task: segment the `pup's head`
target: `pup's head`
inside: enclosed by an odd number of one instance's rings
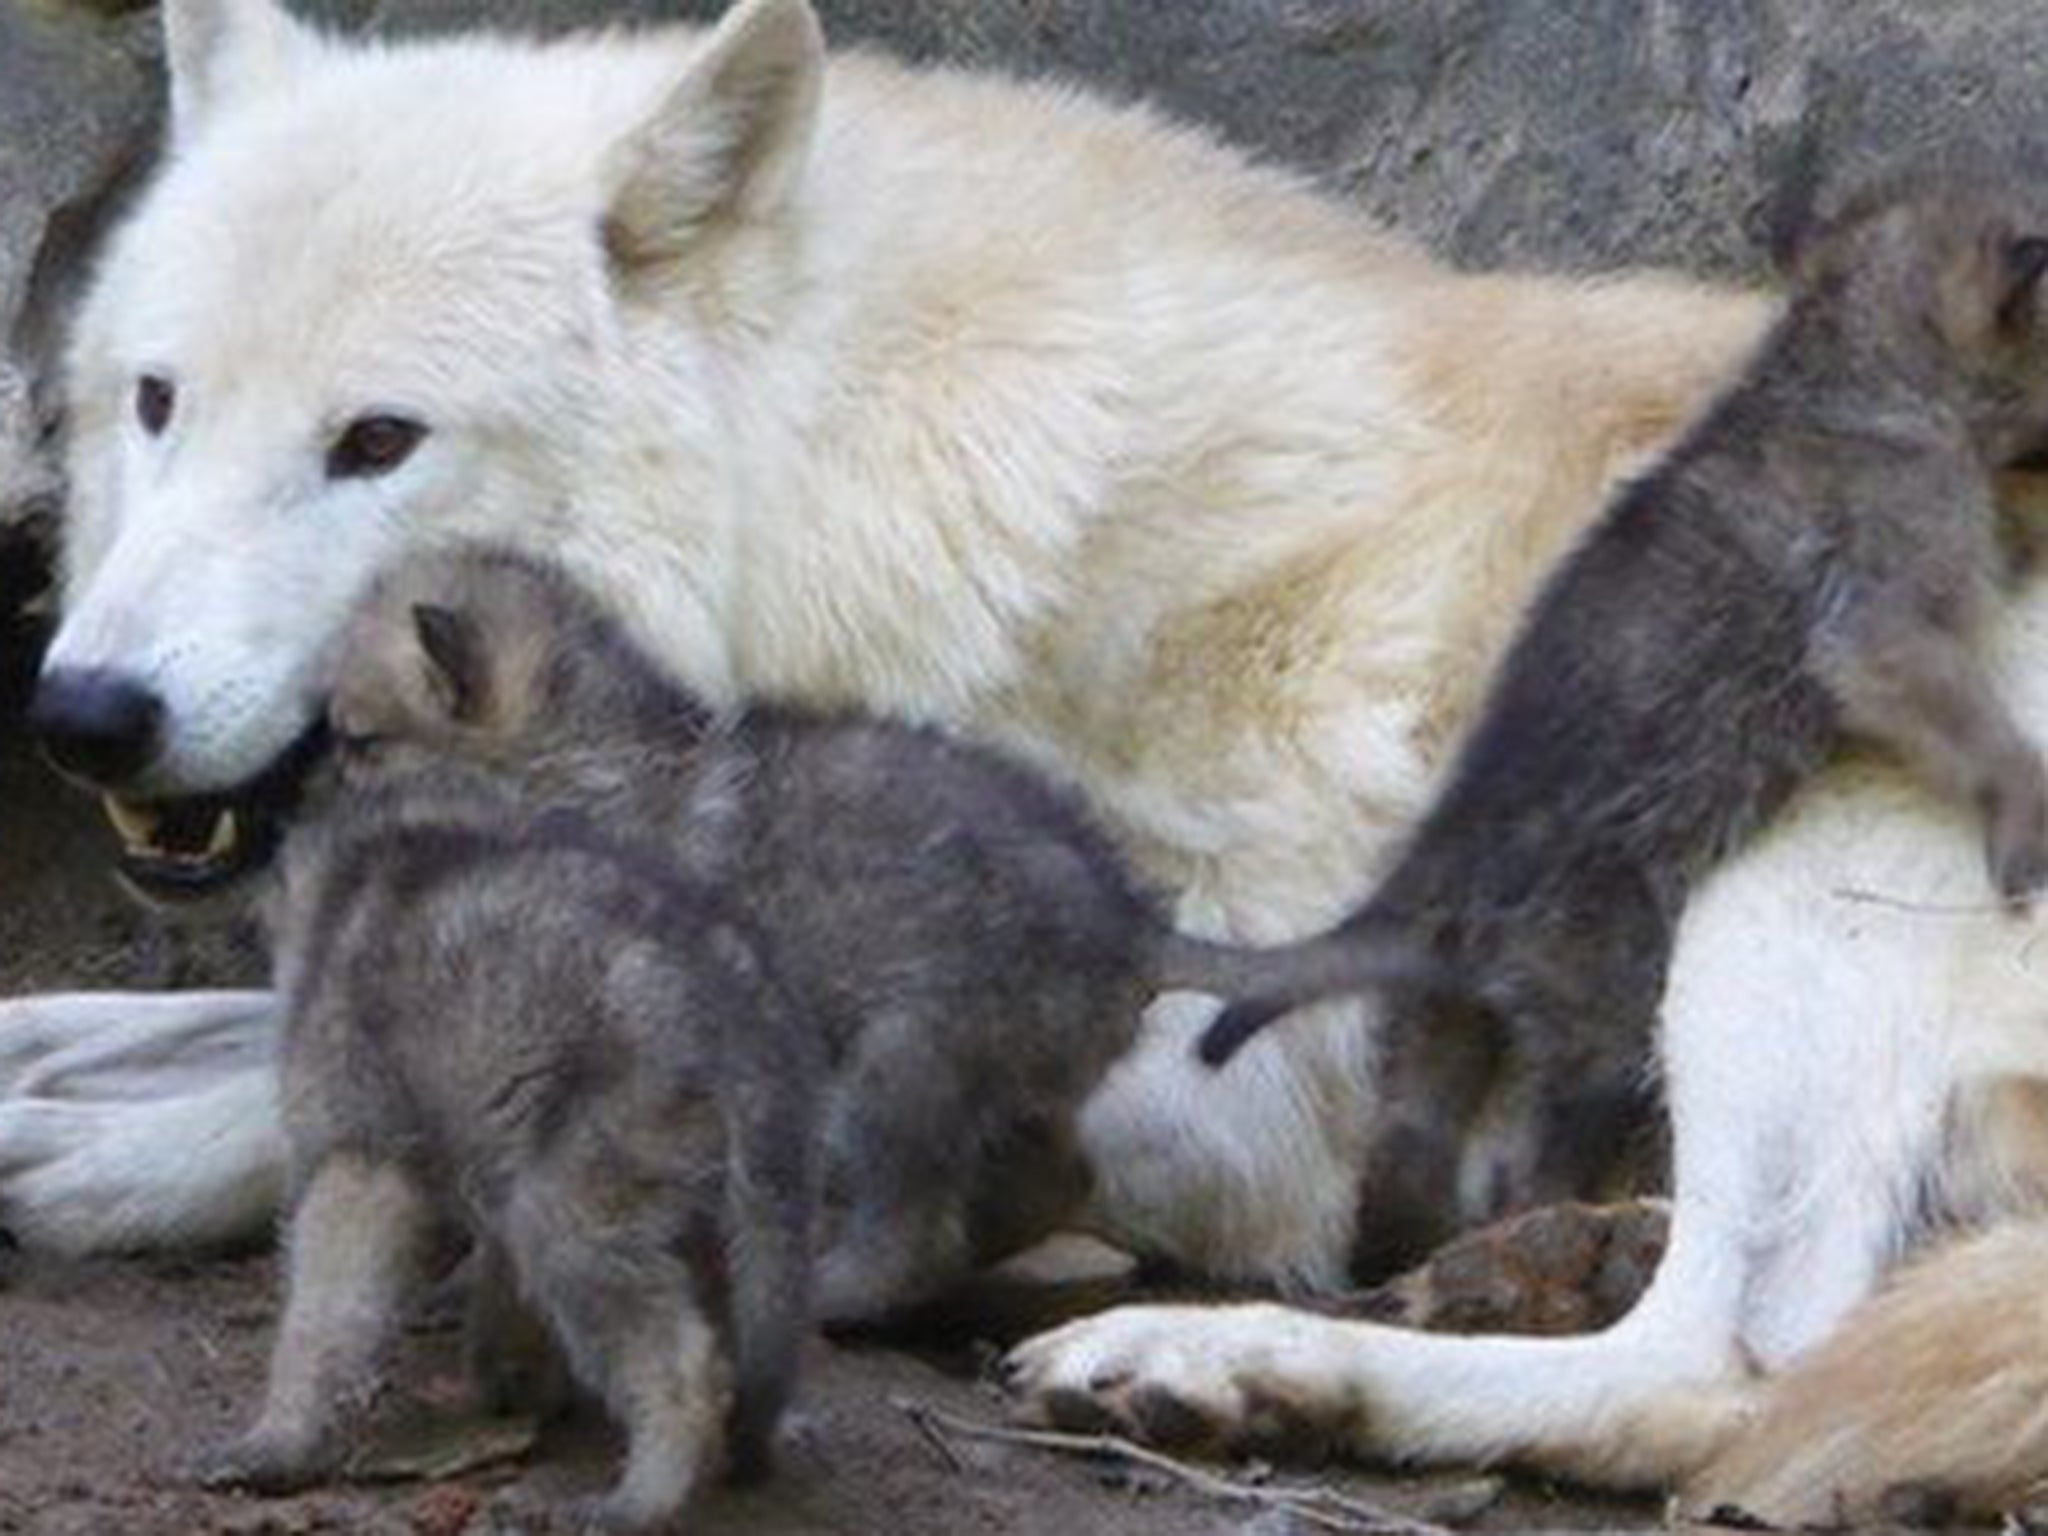
[[[123,872],[150,895],[213,890],[259,856],[235,812],[287,803],[325,709],[323,662],[371,572],[449,537],[493,537],[603,568],[624,600],[663,619],[670,660],[714,681],[725,673],[721,627],[728,407],[715,382],[719,311],[693,297],[735,282],[734,262],[780,271],[772,254],[795,233],[823,57],[807,0],[742,0],[720,26],[532,44],[493,36],[361,45],[319,35],[270,0],[165,0],[172,128],[163,170],[110,242],[75,329],[69,378],[72,505],[65,530],[63,611],[33,711],[58,766],[107,793],[129,849]],[[633,536],[647,502],[663,508],[660,539]]]
[[[1993,468],[2008,468],[2048,449],[2048,175],[2046,166],[1996,160],[1951,164],[1945,159],[1870,182],[1826,218],[1807,218],[1781,239],[1780,256],[1794,285],[1794,303],[1837,305],[1873,356],[1912,372],[1924,365],[1931,386],[1947,386]]]
[[[439,550],[403,564],[378,579],[348,620],[332,671],[329,723],[345,765],[384,766],[422,755],[536,775],[595,758],[619,762],[650,741],[669,747],[702,717],[689,694],[667,681],[589,594],[556,568],[505,548],[476,546]]]

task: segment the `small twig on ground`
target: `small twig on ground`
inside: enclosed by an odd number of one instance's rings
[[[908,1418],[914,1428],[951,1471],[957,1474],[966,1470],[966,1462],[952,1443],[933,1421],[930,1412],[899,1398],[895,1404]]]
[[[1314,1527],[1361,1536],[1449,1536],[1449,1530],[1326,1488],[1249,1483],[1201,1468],[1118,1436],[1020,1428],[979,1422],[900,1397],[892,1402],[934,1445],[943,1445],[949,1435],[1084,1457],[1116,1460],[1163,1474],[1197,1493],[1218,1500],[1283,1512]],[[949,1457],[958,1466],[957,1452]]]

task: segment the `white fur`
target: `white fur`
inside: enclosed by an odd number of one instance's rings
[[[1420,807],[1530,587],[1619,476],[1654,452],[1755,339],[1764,305],[1671,280],[1456,276],[1196,136],[1053,89],[842,59],[822,77],[802,0],[753,0],[709,38],[684,30],[543,47],[488,38],[370,48],[318,39],[260,0],[169,0],[175,129],[170,163],[104,257],[73,350],[75,502],[56,664],[118,668],[163,694],[171,728],[152,790],[220,789],[261,770],[318,708],[322,649],[368,571],[434,539],[482,532],[567,559],[695,686],[900,711],[1003,742],[1084,788],[1195,931],[1273,939],[1321,926],[1360,895],[1382,850]],[[1274,1399],[1378,1456],[1531,1461],[1619,1483],[1658,1481],[1696,1469],[1755,1406],[1749,1362],[1774,1366],[1832,1332],[1911,1236],[1915,1196],[1954,1182],[1943,1118],[1987,1080],[2044,1072],[2038,926],[1991,910],[1971,829],[1879,769],[1835,773],[1703,893],[1683,927],[1662,1041],[1679,1157],[1673,1246],[1646,1301],[1608,1333],[1564,1341],[1430,1338],[1266,1308],[1127,1310],[1053,1334],[1019,1354],[1028,1392],[1094,1393],[1113,1406],[1165,1386],[1235,1433]],[[185,1242],[255,1226],[277,1186],[264,998],[24,1000],[0,1015],[0,1215],[35,1240],[74,1250]],[[1214,1272],[1320,1284],[1340,1274],[1371,1103],[1371,1036],[1352,1007],[1272,1033],[1226,1075],[1198,1072],[1187,1047],[1208,1006],[1168,997],[1086,1118],[1106,1229]],[[431,426],[421,451],[387,478],[328,483],[323,448],[354,415],[398,410]],[[2047,601],[2038,587],[2003,636],[2026,716],[2048,736]],[[129,405],[140,372],[178,383],[171,429],[147,438]]]
[[[816,36],[801,0],[752,0],[708,38],[684,29],[541,46],[489,37],[374,47],[321,40],[257,0],[172,0],[175,129],[168,166],[106,251],[73,345],[74,504],[54,665],[112,668],[151,685],[167,703],[167,746],[144,791],[220,789],[262,770],[318,708],[323,646],[369,570],[427,541],[477,532],[558,554],[608,595],[696,687],[846,702],[956,723],[1082,784],[1195,930],[1274,938],[1323,925],[1358,895],[1385,840],[1413,813],[1523,595],[1615,475],[1650,452],[1757,333],[1762,305],[1665,280],[1463,279],[1195,135],[1058,90],[846,58],[817,81]],[[1276,1033],[1220,1078],[1190,1059],[1206,1003],[1167,998],[1086,1117],[1106,1230],[1214,1272],[1326,1284],[1341,1276],[1370,1095],[1370,1041],[1353,1006]],[[19,1204],[46,1168],[78,1173],[35,1224],[74,1247],[102,1240],[91,1204],[165,1213],[126,1240],[180,1242],[195,1209],[226,1220],[242,1169],[170,1151],[141,1107],[42,1135],[0,1194]],[[377,480],[324,480],[324,447],[355,415],[408,413],[432,431],[403,467]],[[131,400],[141,373],[175,380],[176,412],[159,439],[138,427]]]
[[[1778,1370],[1829,1337],[1917,1234],[1918,1212],[1953,1180],[1945,1118],[1988,1081],[2048,1078],[2048,916],[2011,916],[1985,891],[1978,829],[1891,770],[1863,764],[1832,772],[1751,849],[1710,879],[1683,921],[1663,1019],[1662,1058],[1673,1120],[1676,1187],[1671,1248],[1643,1302],[1605,1334],[1557,1340],[1437,1337],[1265,1309],[1121,1309],[1030,1342],[1015,1359],[1027,1397],[1045,1404],[1055,1392],[1096,1393],[1114,1406],[1162,1389],[1208,1415],[1225,1437],[1244,1431],[1251,1403],[1280,1400],[1366,1456],[1431,1461],[1515,1461],[1622,1486],[1660,1485],[1698,1470],[1769,1394],[1744,1382],[1751,1364]],[[2025,725],[2048,738],[2048,584],[2037,582],[1997,637],[2005,678]],[[1940,1399],[1914,1405],[1933,1417],[1949,1410]]]
[[[0,1179],[6,1184],[6,1222],[25,1242],[67,1252],[115,1251],[148,1245],[169,1232],[196,1246],[245,1236],[271,1217],[282,1191],[283,1148],[270,1072],[271,1006],[267,993],[198,992],[151,997],[110,994],[63,994],[9,1003],[0,1045]]]

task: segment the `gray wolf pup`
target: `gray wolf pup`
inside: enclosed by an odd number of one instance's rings
[[[660,863],[621,850],[563,811],[533,820],[525,803],[460,768],[410,760],[345,768],[350,785],[288,839],[274,909],[278,985],[289,1006],[279,1066],[296,1190],[288,1237],[289,1292],[260,1421],[207,1469],[211,1479],[281,1489],[340,1468],[349,1411],[360,1404],[441,1216],[458,1215],[479,1243],[469,1342],[473,1363],[501,1390],[519,1381],[529,1308],[558,1340],[574,1375],[603,1400],[629,1435],[624,1475],[590,1514],[609,1530],[661,1527],[679,1511],[727,1441],[736,1470],[762,1470],[805,1335],[815,1071],[810,1040],[784,1001],[746,924]]]
[[[1740,380],[1659,465],[1617,500],[1541,595],[1443,792],[1373,898],[1340,928],[1362,947],[1413,946],[1436,960],[1450,987],[1396,1008],[1385,1046],[1386,1090],[1361,1244],[1376,1271],[1408,1261],[1457,1221],[1586,1190],[1634,1106],[1679,913],[1700,874],[1751,835],[1848,737],[1887,745],[1939,792],[1982,813],[1992,881],[2014,899],[2048,879],[2048,791],[2039,757],[2001,702],[1971,646],[2004,566],[1992,477],[2048,441],[2048,340],[2039,288],[2048,263],[2048,212],[1996,180],[1938,182],[1923,175],[1870,188],[1797,245],[1790,307]],[[1312,994],[1285,992],[1226,1008],[1202,1039],[1204,1058],[1219,1064],[1266,1023]]]
[[[718,717],[666,676],[589,595],[553,568],[509,551],[467,549],[412,560],[378,582],[348,628],[334,687],[334,720],[345,756],[441,755],[507,775],[540,804],[567,807],[676,861],[690,879],[723,891],[759,925],[769,966],[820,1041],[830,1065],[824,1120],[826,1199],[833,1230],[818,1266],[818,1314],[829,1323],[870,1319],[933,1295],[983,1263],[1026,1246],[1076,1214],[1089,1186],[1074,1127],[1083,1101],[1132,1042],[1144,1002],[1159,987],[1234,992],[1332,981],[1317,968],[1333,962],[1356,984],[1360,951],[1347,942],[1248,951],[1177,936],[1076,800],[1002,757],[923,728],[767,706]]]

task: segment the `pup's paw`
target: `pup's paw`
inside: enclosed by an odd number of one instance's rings
[[[654,1503],[619,1490],[609,1494],[574,1500],[562,1506],[561,1529],[591,1536],[655,1536],[675,1530],[682,1506],[678,1503]]]
[[[312,1438],[259,1427],[201,1456],[191,1469],[191,1479],[203,1487],[218,1490],[236,1489],[271,1495],[292,1493],[320,1482],[337,1470],[337,1459]]]

